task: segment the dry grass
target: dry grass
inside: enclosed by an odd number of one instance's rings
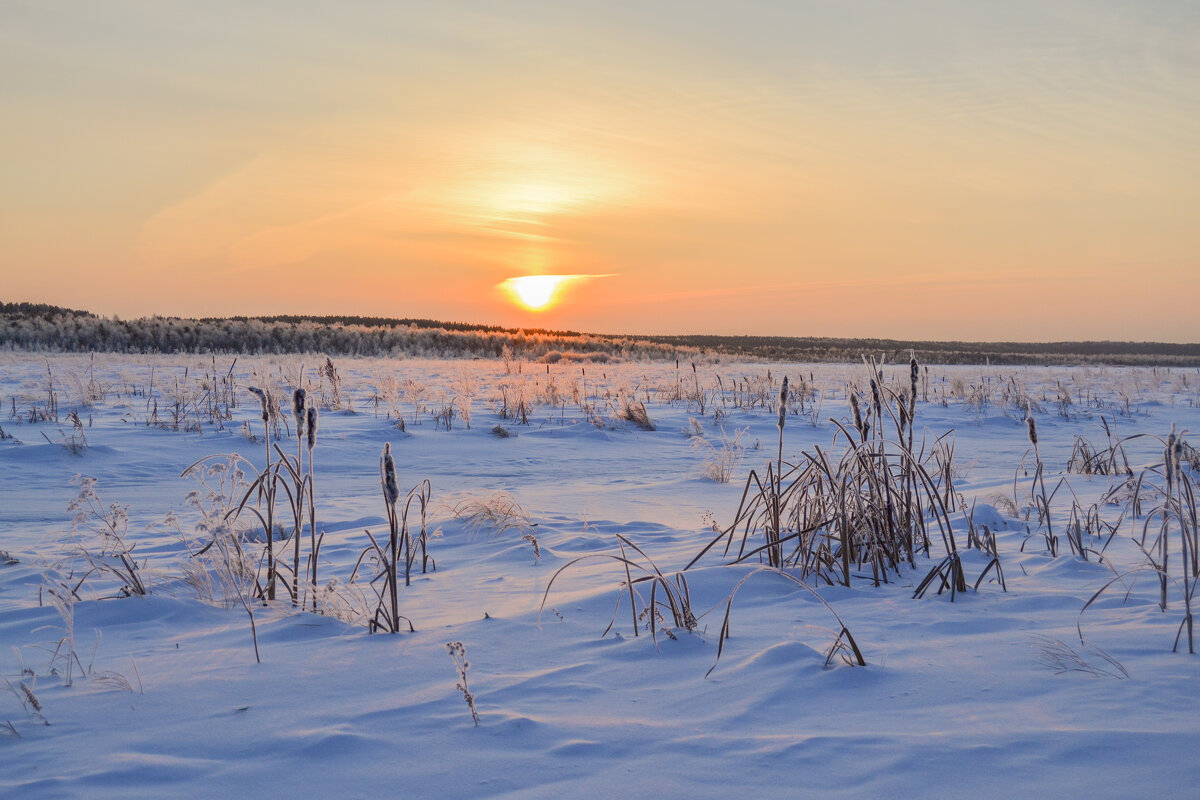
[[[875,584],[888,581],[904,563],[913,565],[916,552],[929,553],[931,541],[940,539],[946,556],[956,561],[957,546],[948,516],[954,495],[950,479],[954,447],[948,438],[937,439],[923,461],[902,443],[869,433],[865,421],[857,437],[838,425],[844,449],[836,456],[817,447],[813,453],[803,452],[800,464],[771,463],[762,476],[751,470],[734,520],[693,559],[689,567],[710,551],[723,544],[723,553],[735,562],[757,559],[772,567],[798,570],[801,577],[821,583],[850,585],[852,576],[866,570]],[[965,590],[965,583],[955,580],[954,591]]]
[[[698,433],[691,436],[690,443],[691,448],[702,455],[701,473],[705,478],[720,483],[728,483],[743,461],[746,448],[740,441],[749,428],[737,428],[730,437],[722,426],[714,442]]]
[[[1038,662],[1059,674],[1074,672],[1122,680],[1131,677],[1124,666],[1108,653],[1100,648],[1084,644],[1077,648],[1052,637],[1041,635],[1032,635],[1031,640],[1036,649]]]
[[[511,494],[498,490],[485,497],[471,497],[454,504],[450,510],[454,517],[462,522],[470,533],[485,533],[491,536],[502,536],[509,532],[531,533],[536,526],[526,511]]]
[[[513,532],[519,533],[522,540],[529,544],[533,552],[535,561],[540,560],[541,552],[541,545],[536,533],[537,523],[533,522],[529,515],[513,496],[506,492],[498,491],[484,498],[468,498],[453,505],[450,509],[451,514],[463,523],[470,533],[485,533],[491,536],[500,537]]]
[[[636,638],[641,628],[647,629],[655,641],[660,630],[670,638],[676,638],[675,629],[691,632],[698,626],[698,620],[692,609],[690,591],[684,574],[678,571],[673,578],[663,573],[644,551],[626,537],[617,533],[618,553],[602,553],[585,555],[571,560],[558,569],[547,584],[539,609],[539,620],[555,583],[562,574],[577,564],[596,559],[613,561],[622,569],[625,579],[621,586],[624,591],[618,592],[612,619],[602,635],[606,635],[615,626],[623,600],[627,596],[629,600],[633,633]],[[642,592],[648,589],[648,599]]]
[[[76,593],[80,585],[92,576],[107,576],[117,583],[116,596],[147,595],[150,590],[143,569],[134,556],[134,545],[128,541],[128,507],[115,503],[106,506],[96,491],[97,479],[81,474],[72,479],[79,487],[79,494],[67,507],[73,514],[73,525],[77,531],[92,533],[99,546],[94,548],[87,542],[80,540],[72,556],[86,561],[87,567],[71,594]]]
[[[1164,613],[1177,603],[1182,605],[1183,613],[1175,636],[1173,652],[1185,641],[1189,655],[1195,653],[1194,616],[1193,606],[1200,586],[1200,522],[1193,474],[1183,459],[1183,439],[1173,428],[1166,438],[1154,437],[1163,447],[1162,461],[1143,471],[1125,484],[1129,489],[1122,515],[1141,522],[1139,533],[1134,540],[1144,559],[1143,564],[1118,575],[1095,592],[1083,606],[1080,616],[1115,585],[1126,586],[1126,598],[1129,592],[1127,580],[1139,574],[1154,575],[1158,588],[1158,605]]]
[[[1101,415],[1101,420],[1108,442],[1107,447],[1096,447],[1085,436],[1076,436],[1071,455],[1067,464],[1067,472],[1088,475],[1103,475],[1110,476],[1119,474],[1132,475],[1133,471],[1120,441],[1113,438],[1108,422]]]
[[[630,395],[622,394],[617,412],[617,418],[633,423],[642,430],[652,431],[657,429],[650,417],[643,402],[636,399]]]
[[[866,660],[857,642],[845,624],[829,603],[822,598],[812,587],[791,573],[770,567],[760,567],[742,577],[734,587],[726,601],[726,606],[718,642],[716,661],[706,674],[710,674],[716,667],[724,651],[725,644],[731,635],[731,618],[734,601],[741,588],[752,578],[761,574],[773,574],[794,584],[817,600],[824,609],[837,623],[838,629],[827,649],[825,663],[828,667],[836,656],[841,656],[844,663],[851,665],[866,666]]]

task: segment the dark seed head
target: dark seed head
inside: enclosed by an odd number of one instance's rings
[[[306,426],[307,445],[310,450],[315,446],[318,425],[318,414],[316,406],[310,405],[306,410]]]
[[[260,399],[261,411],[261,417],[264,422],[269,422],[269,407],[267,395],[263,389],[253,386],[247,388]]]
[[[382,486],[386,502],[390,506],[395,506],[399,495],[394,460],[391,452],[390,443],[385,443],[382,456]]]
[[[788,394],[788,379],[785,375],[782,381],[779,404],[778,423],[778,427],[782,430],[785,424],[787,396]]]
[[[302,388],[298,388],[294,390],[292,398],[293,404],[293,413],[296,420],[298,432],[301,429],[305,412],[306,399],[307,395],[306,390]]]

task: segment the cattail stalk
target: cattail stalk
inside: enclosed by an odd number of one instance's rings
[[[266,462],[263,473],[264,479],[261,491],[265,493],[266,509],[265,520],[266,536],[267,576],[266,599],[274,601],[276,592],[276,569],[273,550],[275,482],[265,478],[271,471],[270,415],[268,393],[260,387],[250,386],[248,390],[259,398],[261,409],[261,417],[264,427]]]
[[[385,443],[381,459],[381,486],[384,497],[389,527],[389,548],[385,566],[386,573],[385,580],[388,590],[391,615],[390,620],[391,631],[396,632],[399,620],[397,574],[400,547],[399,538],[400,534],[396,508],[399,494],[394,461],[391,451],[390,443]]]
[[[315,404],[309,402],[306,409],[305,420],[306,442],[307,446],[309,471],[308,476],[308,487],[310,541],[311,579],[313,595],[313,610],[317,611],[318,567],[318,559],[320,543],[317,533],[315,514],[315,472],[314,449],[317,437],[318,419],[318,412]]]
[[[881,396],[878,382],[873,377],[870,381],[870,385],[872,396],[872,406],[877,425],[879,435],[884,435],[883,425],[882,404]]]
[[[861,440],[865,442],[867,433],[867,429],[863,419],[860,403],[856,393],[851,393],[850,398],[854,428],[858,431]]]
[[[1168,561],[1169,557],[1168,538],[1168,531],[1171,507],[1175,500],[1175,484],[1178,477],[1178,464],[1175,454],[1177,439],[1174,423],[1172,425],[1164,453],[1164,470],[1166,482],[1166,501],[1163,514],[1163,526],[1159,536],[1160,571],[1159,575],[1160,585],[1160,608],[1165,611],[1167,606]],[[1185,537],[1183,549],[1185,576],[1186,581],[1187,552]]]
[[[773,567],[782,567],[782,524],[780,504],[782,489],[782,462],[783,434],[786,418],[788,390],[788,379],[785,375],[782,380],[779,402],[777,427],[779,431],[778,447],[775,480],[775,489],[773,493],[774,540],[769,557]]]
[[[293,607],[299,604],[299,590],[300,550],[304,521],[306,482],[303,467],[302,425],[304,416],[306,393],[303,388],[298,388],[293,391],[292,400],[293,417],[296,425],[297,457],[294,479],[297,494],[293,499],[295,514],[295,526],[293,546],[292,600]]]
[[[1045,488],[1044,475],[1044,465],[1040,456],[1040,451],[1038,445],[1038,434],[1035,420],[1030,409],[1027,409],[1027,415],[1026,420],[1028,437],[1034,450],[1036,466],[1035,479],[1035,485],[1040,487],[1040,507],[1039,514],[1045,521],[1047,529],[1047,539],[1053,551],[1054,547],[1054,536],[1050,517],[1049,498]]]
[[[908,438],[904,485],[905,495],[904,530],[909,564],[914,566],[914,529],[913,496],[917,479],[915,472],[916,468],[913,457],[916,400],[920,371],[914,352],[910,356],[910,391],[908,411],[907,430]]]

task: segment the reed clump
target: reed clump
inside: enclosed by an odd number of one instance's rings
[[[402,621],[411,633],[415,630],[411,619],[400,613],[399,592],[401,578],[405,587],[410,586],[413,567],[418,558],[422,573],[431,568],[436,569],[436,564],[427,552],[428,533],[427,514],[432,495],[432,488],[428,479],[423,480],[409,491],[401,504],[395,461],[389,443],[384,446],[380,461],[380,484],[387,516],[388,538],[381,544],[369,531],[365,531],[371,545],[363,550],[356,562],[350,578],[352,584],[365,563],[373,565],[375,574],[367,581],[375,594],[375,603],[368,619],[368,630],[399,633]],[[410,523],[410,516],[415,510],[420,515]],[[413,533],[418,520],[420,529]]]
[[[750,471],[733,521],[696,554],[687,567],[697,564],[706,554],[718,550],[732,563],[756,560],[772,568],[793,571],[803,580],[821,584],[850,586],[854,577],[864,574],[876,585],[893,580],[903,566],[915,566],[916,555],[929,556],[936,541],[943,557],[918,588],[918,596],[933,587],[954,595],[967,587],[949,514],[957,507],[953,483],[953,438],[950,431],[931,441],[915,438],[916,402],[921,371],[912,360],[907,393],[887,387],[877,364],[870,364],[869,393],[864,401],[857,392],[850,395],[851,428],[834,419],[834,446],[828,451],[818,446],[792,463],[782,459],[786,415],[779,414],[779,446],[775,459],[762,471]],[[786,387],[781,393],[781,409],[786,399]]]
[[[1153,575],[1157,588],[1157,599],[1160,610],[1165,612],[1179,604],[1183,612],[1176,633],[1172,650],[1176,651],[1185,643],[1189,654],[1195,654],[1194,607],[1200,582],[1200,514],[1198,510],[1194,472],[1184,459],[1184,439],[1173,427],[1166,438],[1152,436],[1162,447],[1162,460],[1142,471],[1125,485],[1127,499],[1121,515],[1141,524],[1135,530],[1134,542],[1143,558],[1142,564],[1118,575],[1099,589],[1083,606],[1080,616],[1116,585],[1124,587],[1126,599],[1132,590],[1130,581],[1140,574]]]

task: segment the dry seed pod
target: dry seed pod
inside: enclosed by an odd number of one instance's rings
[[[394,461],[391,451],[390,443],[385,443],[382,455],[382,487],[387,504],[394,507],[397,503],[399,494]]]
[[[305,389],[301,388],[294,389],[292,398],[293,402],[293,413],[296,423],[297,436],[300,434],[304,426],[304,422],[306,399],[307,394]]]
[[[1180,443],[1177,438],[1174,424],[1172,424],[1172,429],[1168,436],[1166,447],[1164,453],[1164,464],[1165,476],[1168,488],[1168,492],[1170,492],[1177,474],[1179,465],[1179,457],[1181,450]]]
[[[781,387],[778,418],[778,427],[782,430],[785,424],[786,410],[786,406],[788,391],[788,377],[784,376]]]
[[[317,408],[313,405],[309,405],[306,412],[306,425],[307,445],[310,450],[314,447],[315,443],[318,426],[318,413]]]
[[[254,386],[249,386],[249,391],[256,395],[260,401],[261,409],[261,417],[264,423],[269,421],[269,403],[266,392],[262,389]]]
[[[1035,420],[1032,415],[1031,415],[1026,418],[1028,436],[1029,440],[1034,447],[1036,447],[1038,443],[1038,438]]]

